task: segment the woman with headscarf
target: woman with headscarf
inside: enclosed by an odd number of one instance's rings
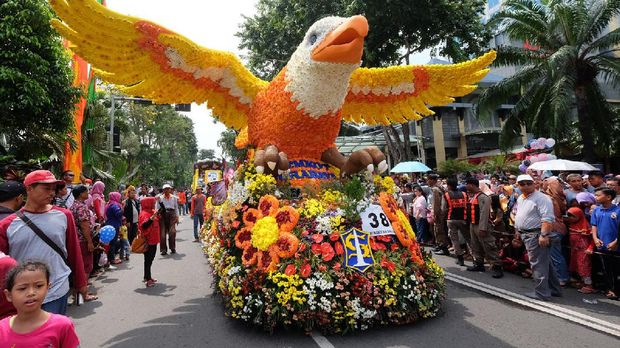
[[[97,223],[103,223],[105,214],[105,201],[104,196],[105,184],[100,181],[96,181],[93,186],[91,190],[90,207],[94,213],[96,217]]]
[[[140,204],[136,197],[136,191],[135,186],[129,185],[124,193],[126,198],[123,202],[123,215],[128,228],[128,240],[130,245],[132,243],[137,234],[138,228],[138,224],[140,208]]]
[[[119,250],[119,247],[122,247],[119,236],[120,228],[122,224],[122,219],[123,217],[121,205],[121,194],[118,192],[110,192],[108,196],[109,200],[108,204],[105,207],[105,225],[109,225],[114,227],[116,231],[116,236],[109,242],[108,257],[109,263],[116,264],[123,263],[120,259],[116,260],[116,254]]]
[[[158,199],[154,197],[144,197],[141,201],[141,210],[139,216],[139,220],[138,224],[139,232],[146,240],[148,247],[147,251],[144,254],[144,273],[143,282],[145,282],[147,287],[152,287],[158,281],[151,276],[151,267],[157,250],[157,246],[160,241],[159,217],[155,208]]]
[[[566,260],[562,252],[562,240],[566,233],[566,227],[564,223],[563,216],[566,211],[566,199],[562,185],[556,177],[545,178],[543,182],[544,193],[550,197],[553,203],[555,220],[552,224],[552,231],[550,234],[550,240],[551,244],[550,249],[550,254],[554,270],[555,270],[561,286],[565,286],[569,282],[570,278],[567,265]]]
[[[570,207],[567,212],[567,218],[569,231],[571,254],[569,269],[571,272],[579,274],[584,285],[577,291],[588,294],[596,292],[592,286],[591,269],[591,255],[594,249],[594,245],[591,228],[582,209],[578,207]]]

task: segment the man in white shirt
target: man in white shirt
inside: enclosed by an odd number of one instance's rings
[[[168,247],[169,245],[171,254],[176,254],[176,224],[178,221],[178,214],[177,216],[178,204],[177,197],[172,192],[172,185],[166,184],[161,188],[165,191],[159,196],[159,201],[165,210],[160,221],[160,251],[161,255],[167,255]]]

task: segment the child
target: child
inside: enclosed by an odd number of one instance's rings
[[[506,243],[499,253],[499,256],[502,262],[502,266],[505,271],[516,273],[525,278],[530,278],[532,275],[532,271],[530,267],[527,251],[521,239],[514,238],[508,243]]]
[[[579,292],[587,294],[596,292],[592,286],[591,269],[591,255],[593,251],[594,245],[591,232],[591,226],[587,221],[584,213],[582,209],[577,207],[572,207],[568,209],[566,219],[569,229],[571,253],[569,270],[574,273],[578,273],[582,280],[584,285],[578,289]]]
[[[595,192],[596,201],[601,205],[595,208],[591,217],[592,233],[593,239],[603,266],[603,272],[605,276],[607,284],[607,290],[606,297],[610,299],[618,300],[619,290],[620,286],[616,279],[618,271],[616,258],[620,256],[620,252],[618,246],[618,232],[620,217],[620,207],[613,205],[612,202],[617,193],[612,189],[606,188],[598,188]]]
[[[122,247],[120,251],[120,257],[122,260],[124,256],[125,261],[129,261],[130,251],[130,244],[128,238],[128,229],[126,225],[122,225],[120,228],[120,235],[122,246]]]
[[[73,324],[70,319],[65,316],[49,313],[41,309],[42,304],[47,294],[50,285],[49,281],[50,273],[46,265],[40,262],[28,261],[13,268],[7,276],[5,294],[8,300],[13,303],[17,311],[17,315],[5,318],[0,323],[0,341],[3,347],[53,347],[74,348],[79,346],[79,340],[75,332]]]

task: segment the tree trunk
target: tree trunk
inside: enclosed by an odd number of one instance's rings
[[[388,147],[389,153],[393,160],[393,163],[396,164],[400,162],[401,160],[401,154],[400,150],[398,146],[395,142],[390,135],[388,130],[388,126],[382,126],[382,131]]]
[[[583,144],[582,155],[584,162],[593,163],[597,160],[594,151],[594,145],[592,127],[593,127],[590,116],[589,103],[587,98],[586,87],[582,85],[580,86],[576,86],[575,91],[577,106],[578,128]]]
[[[412,159],[411,147],[410,140],[410,129],[409,122],[407,122],[402,124],[402,130],[404,142],[404,160],[407,161],[413,160]]]

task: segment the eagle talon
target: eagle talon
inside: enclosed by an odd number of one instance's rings
[[[256,168],[256,172],[260,174],[271,174],[275,176],[283,174],[289,167],[288,157],[284,152],[280,152],[276,146],[272,145],[267,145],[262,149],[258,149],[255,154],[254,160],[254,164]]]

